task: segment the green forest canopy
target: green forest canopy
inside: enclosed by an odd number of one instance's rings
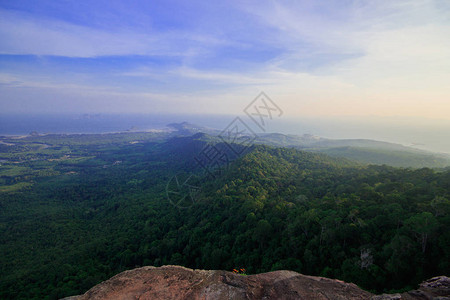
[[[376,292],[410,289],[426,278],[448,274],[450,269],[450,170],[404,169],[382,166],[363,166],[344,159],[332,158],[324,154],[305,152],[293,149],[254,146],[242,156],[234,160],[216,177],[207,176],[195,165],[194,156],[206,144],[199,140],[185,138],[166,141],[152,140],[140,143],[71,143],[58,153],[48,153],[48,148],[37,151],[46,157],[42,160],[30,159],[19,171],[6,164],[8,172],[1,177],[3,187],[28,182],[28,186],[0,192],[0,264],[1,268],[0,299],[55,299],[84,292],[97,283],[121,271],[139,266],[175,264],[193,268],[230,270],[243,266],[249,274],[282,269],[293,270],[304,274],[319,275],[353,282],[368,290]],[[192,172],[199,176],[200,189],[193,204],[183,210],[173,205],[166,198],[167,182],[176,174],[188,175]],[[71,156],[63,158],[69,148]]]

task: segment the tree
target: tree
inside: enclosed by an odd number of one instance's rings
[[[413,231],[416,237],[419,241],[422,249],[422,253],[425,253],[427,244],[429,237],[438,227],[438,223],[435,217],[429,212],[423,212],[410,217],[406,222],[407,226]]]
[[[266,220],[260,220],[258,222],[254,232],[254,236],[257,241],[259,242],[260,248],[261,250],[265,243],[271,235],[272,233],[272,227],[268,221]]]
[[[450,213],[450,200],[447,199],[447,198],[440,196],[436,196],[431,202],[431,207],[433,208],[434,212],[434,216],[436,217]]]

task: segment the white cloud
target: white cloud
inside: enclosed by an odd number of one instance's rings
[[[273,37],[274,43],[282,44],[287,51],[282,55],[275,58],[268,67],[271,70],[279,70],[282,75],[274,91],[284,97],[296,113],[305,113],[315,115],[362,115],[366,114],[387,115],[409,115],[450,118],[450,88],[448,84],[450,80],[450,24],[447,10],[442,11],[435,5],[436,1],[402,1],[352,2],[352,6],[341,6],[340,2],[326,2],[325,7],[320,7],[323,2],[264,2],[253,5],[246,4],[245,9],[250,13],[257,15],[276,30]],[[303,62],[307,63],[326,53],[331,53],[331,60],[309,70],[295,67]]]
[[[209,47],[228,43],[213,36],[177,31],[157,32],[152,30],[146,31],[123,28],[119,30],[110,31],[72,24],[60,20],[36,18],[27,14],[0,9],[0,54],[31,55],[48,55],[72,57],[86,57],[134,55],[192,56],[192,49],[200,48],[204,51]]]

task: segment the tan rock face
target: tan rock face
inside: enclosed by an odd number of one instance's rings
[[[123,272],[97,285],[82,295],[69,298],[73,300],[93,300],[100,299],[104,300],[155,299],[217,300],[242,299],[306,299],[310,300],[333,299],[337,300],[370,299],[433,299],[431,298],[415,298],[413,294],[406,293],[401,295],[396,294],[396,298],[386,298],[390,295],[376,296],[359,288],[354,284],[326,278],[302,275],[292,271],[278,271],[246,276],[224,271],[216,271],[194,270],[178,266],[165,266],[157,268],[149,266]],[[439,281],[440,288],[445,284],[445,280],[434,280],[435,283]],[[440,296],[444,296],[439,288]]]

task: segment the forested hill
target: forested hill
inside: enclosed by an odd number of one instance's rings
[[[406,146],[399,144],[367,139],[331,139],[308,134],[299,135],[275,133],[264,133],[257,136],[240,136],[240,140],[253,140],[253,143],[273,146],[278,147],[291,147],[303,150],[315,152],[322,152],[331,156],[347,158],[365,164],[388,165],[398,167],[402,167],[421,168],[425,167],[434,168],[439,168],[450,166],[450,155],[443,153],[437,153]],[[182,123],[174,123],[167,126],[175,130],[172,134],[179,135],[190,136],[197,133],[204,133],[208,134],[210,139],[218,136],[223,132],[216,130],[184,122]]]
[[[204,200],[194,212],[202,211],[197,221],[216,215],[215,221],[204,221],[203,234],[212,236],[207,240],[216,251],[212,257],[227,257],[228,253],[238,265],[244,265],[253,272],[261,272],[270,269],[289,269],[311,274],[334,277],[353,282],[372,290],[396,289],[417,283],[424,277],[449,272],[449,210],[450,172],[437,173],[427,168],[415,171],[383,167],[353,167],[331,160],[327,157],[289,149],[259,147],[234,164],[223,180],[219,180],[218,185],[204,191]],[[222,236],[233,240],[231,248],[221,245]],[[208,234],[208,228],[216,228],[217,235]],[[212,263],[211,268],[221,267]],[[201,223],[194,225],[197,231]]]
[[[244,268],[250,274],[283,269],[341,279],[378,293],[387,291],[412,289],[423,280],[438,275],[448,275],[450,268],[450,170],[400,169],[384,166],[362,166],[347,160],[294,149],[253,146],[242,150],[242,155],[236,155],[208,175],[194,160],[208,147],[204,136],[200,136],[133,143],[67,143],[49,154],[53,146],[41,150],[42,156],[34,156],[19,170],[12,164],[2,165],[2,185],[15,187],[0,190],[0,271],[2,275],[0,286],[0,299],[53,299],[84,293],[87,289],[121,271],[143,265],[157,266],[175,264],[192,268],[230,270]],[[196,178],[189,187],[181,186],[177,194],[170,194],[175,174],[182,184],[191,176]],[[174,200],[173,195],[182,196],[187,190],[188,196],[182,201]],[[211,145],[223,150],[229,146],[219,143]],[[29,184],[22,188],[16,187],[22,179]],[[195,193],[190,189],[195,185]]]

